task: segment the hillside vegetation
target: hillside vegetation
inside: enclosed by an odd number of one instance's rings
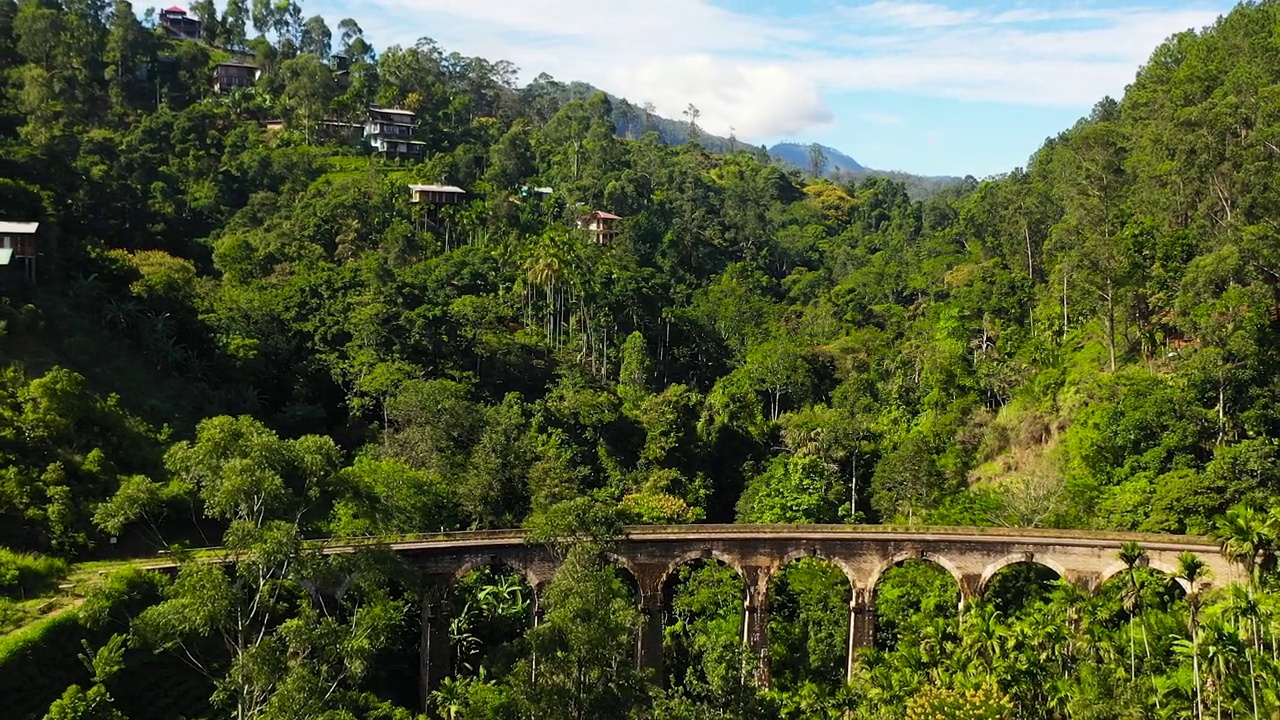
[[[919,202],[890,178],[807,180],[753,149],[674,145],[645,113],[623,113],[602,93],[583,98],[546,75],[520,88],[511,64],[449,53],[430,40],[375,50],[350,18],[331,28],[293,3],[196,2],[202,41],[170,41],[123,0],[0,0],[0,220],[41,222],[41,279],[33,286],[9,279],[0,306],[0,544],[0,617],[8,628],[45,613],[53,619],[0,648],[0,680],[25,689],[19,717],[173,717],[173,709],[231,718],[410,717],[417,711],[418,583],[408,569],[376,553],[319,559],[300,539],[531,525],[542,538],[582,537],[538,605],[546,620],[529,628],[530,587],[498,568],[472,574],[454,594],[454,678],[435,692],[432,713],[452,718],[965,717],[1267,716],[1280,708],[1273,551],[1280,536],[1280,409],[1280,114],[1280,1],[1245,3],[1208,30],[1179,34],[1158,47],[1120,101],[1108,98],[1005,177],[954,184]],[[757,687],[742,648],[742,578],[714,561],[688,566],[669,595],[666,688],[633,668],[637,613],[627,583],[600,558],[620,525],[703,522],[998,525],[1217,534],[1254,579],[1248,586],[1205,596],[1196,557],[1183,558],[1182,587],[1143,567],[1141,548],[1126,548],[1127,573],[1094,596],[1025,568],[960,616],[950,575],[915,560],[892,570],[875,590],[878,641],[845,684],[848,588],[839,570],[813,558],[791,565],[773,585],[773,690]],[[239,562],[227,570],[185,561],[178,576],[63,583],[71,563],[216,544]],[[361,142],[332,140],[325,120],[362,123],[370,103],[414,110],[423,161],[381,159]],[[214,64],[237,55],[263,69],[257,85],[218,96],[210,86]],[[436,210],[411,202],[407,184],[443,182],[466,189],[465,202]],[[591,209],[621,215],[613,240],[601,244],[574,222]],[[32,606],[64,583],[88,597]],[[327,62],[332,50],[352,61],[346,88]],[[145,704],[151,672],[166,680],[163,704]],[[32,656],[58,669],[29,680]]]

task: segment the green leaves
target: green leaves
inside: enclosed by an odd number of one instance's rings
[[[776,458],[770,464],[767,470],[749,483],[738,505],[738,518],[740,522],[771,524],[838,523],[845,493],[845,486],[833,472],[830,466],[817,457],[796,455]]]
[[[290,441],[281,439],[258,421],[246,416],[212,418],[200,423],[194,443],[186,441],[174,445],[166,456],[166,466],[178,479],[194,488],[204,503],[204,511],[209,517],[261,525],[271,519],[302,514],[331,484],[337,473],[339,454],[336,445],[328,437],[308,436]]]

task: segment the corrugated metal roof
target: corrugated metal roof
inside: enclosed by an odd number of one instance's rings
[[[10,222],[0,221],[0,234],[33,234],[37,232],[39,226],[39,222]]]
[[[591,218],[600,219],[608,219],[613,220],[622,219],[621,217],[607,212],[599,211],[595,211],[585,216],[581,219]]]
[[[377,107],[378,108],[370,108],[370,112],[381,113],[388,113],[414,116],[416,113],[412,111],[402,109],[398,109]]]
[[[412,192],[434,192],[457,193],[465,193],[465,190],[455,186],[439,185],[420,185],[412,184],[408,186]]]
[[[164,12],[167,13],[181,14],[185,15],[186,11],[182,8],[174,6],[165,10]]]

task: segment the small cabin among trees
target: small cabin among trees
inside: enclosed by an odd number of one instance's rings
[[[595,211],[579,218],[577,225],[579,229],[584,230],[592,235],[594,242],[601,244],[609,243],[613,241],[616,235],[615,223],[622,217],[603,211]]]
[[[351,61],[346,55],[336,54],[330,57],[330,66],[334,73],[334,77],[338,88],[344,91],[350,88],[351,84]]]
[[[174,6],[160,11],[158,23],[167,33],[171,39],[180,40],[188,40],[199,41],[201,36],[201,22],[188,16],[187,12],[182,8]]]
[[[2,272],[6,277],[20,272],[24,280],[34,282],[36,278],[36,265],[37,257],[36,236],[39,226],[37,222],[14,222],[0,221],[0,267],[4,268]]]
[[[369,107],[364,133],[365,138],[373,150],[387,157],[405,157],[418,159],[422,157],[425,143],[413,139],[416,125],[416,116],[414,112],[402,109],[384,108],[375,105]]]
[[[439,206],[460,204],[465,198],[466,191],[456,186],[431,184],[432,185],[410,184],[409,188],[411,196],[410,203]]]
[[[251,64],[240,62],[221,62],[214,69],[213,90],[219,94],[224,94],[238,88],[245,88],[253,86],[261,76],[261,71],[258,67]]]
[[[554,192],[552,187],[533,187],[526,185],[521,187],[519,195],[523,199],[536,199],[537,201],[544,202],[550,198]]]

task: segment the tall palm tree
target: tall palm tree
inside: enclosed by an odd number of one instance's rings
[[[1131,682],[1136,678],[1136,660],[1134,626],[1134,618],[1136,613],[1140,611],[1141,603],[1141,594],[1136,575],[1135,568],[1145,557],[1145,551],[1136,543],[1131,541],[1125,543],[1117,554],[1117,558],[1126,566],[1129,583],[1128,587],[1124,594],[1124,603],[1126,612],[1129,616],[1130,674],[1129,678]]]
[[[1259,607],[1252,593],[1238,585],[1233,585],[1229,588],[1226,605],[1223,609],[1225,618],[1234,624],[1241,635],[1247,632],[1248,637],[1244,647],[1244,652],[1249,668],[1251,698],[1254,717],[1260,717],[1258,710],[1258,693],[1257,674],[1255,670],[1255,657],[1260,650],[1258,634]]]
[[[1184,552],[1178,558],[1177,577],[1186,581],[1188,585],[1186,597],[1188,608],[1188,626],[1193,667],[1193,677],[1195,696],[1196,716],[1197,720],[1203,720],[1203,706],[1202,685],[1200,675],[1198,637],[1198,626],[1200,606],[1200,599],[1198,583],[1208,577],[1208,568],[1194,553]]]

